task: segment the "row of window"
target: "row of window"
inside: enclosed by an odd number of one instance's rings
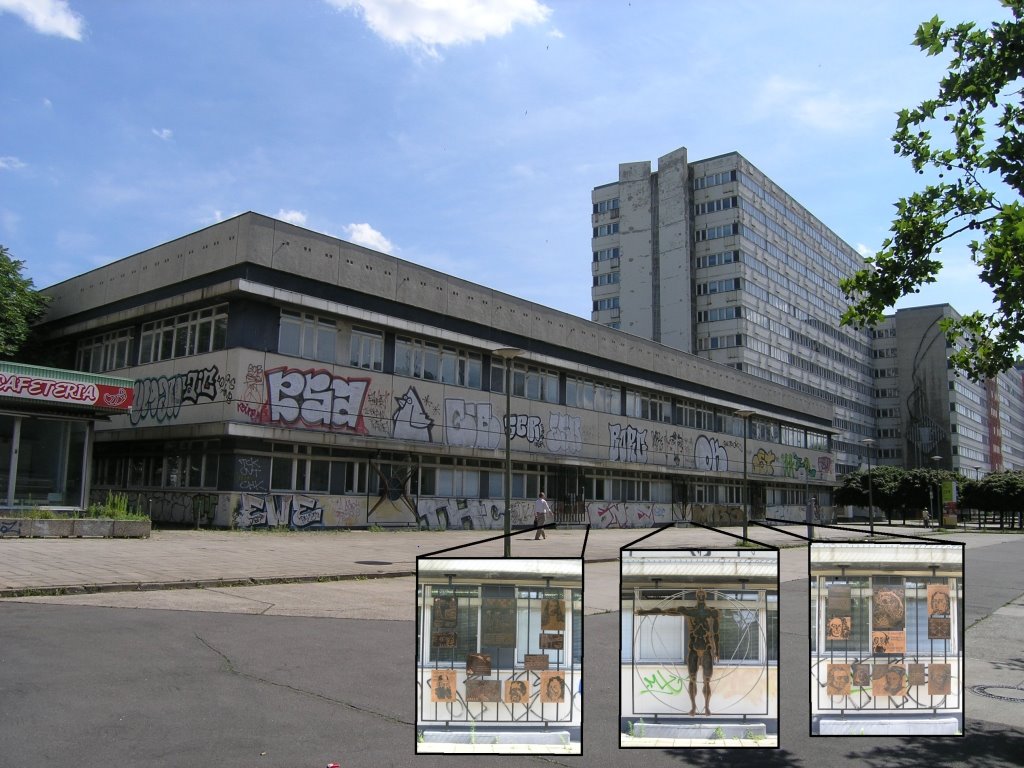
[[[612,284],[618,284],[620,281],[620,274],[617,270],[609,273],[595,275],[593,278],[593,286],[597,287]]]
[[[694,215],[701,215],[718,212],[738,207],[738,200],[737,196],[730,196],[696,204],[694,207]]]
[[[598,262],[620,258],[620,248],[617,246],[615,247],[600,249],[593,252],[593,261]]]
[[[620,199],[616,197],[598,202],[593,204],[593,213],[598,214],[610,211],[619,210]]]
[[[609,298],[597,300],[593,302],[593,311],[600,311],[614,309],[619,309],[619,297],[612,297]]]
[[[613,222],[611,223],[603,224],[593,228],[593,237],[596,238],[619,233],[619,222]]]
[[[693,189],[698,190],[731,182],[736,181],[738,172],[734,170],[722,172],[699,177],[693,179]]]

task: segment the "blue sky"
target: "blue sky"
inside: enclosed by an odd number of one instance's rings
[[[590,317],[590,191],[617,178],[618,163],[649,160],[686,145],[693,160],[738,150],[854,247],[873,252],[888,233],[895,200],[920,184],[905,161],[891,152],[896,111],[934,95],[945,60],[926,57],[911,43],[917,24],[928,18],[988,20],[1006,15],[996,1],[771,2],[458,0],[0,0],[0,240],[41,288],[248,210],[274,216],[577,315]],[[991,309],[991,299],[963,249],[949,248],[940,281],[898,306],[948,302],[962,312]]]

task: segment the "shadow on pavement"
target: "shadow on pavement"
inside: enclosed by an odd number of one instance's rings
[[[959,765],[984,766],[988,768],[1019,768],[1024,752],[1024,731],[996,724],[968,720],[965,737],[924,737],[904,738],[885,746],[873,747],[866,743],[864,749],[851,751],[846,754],[847,759],[872,768],[917,768],[930,765]]]

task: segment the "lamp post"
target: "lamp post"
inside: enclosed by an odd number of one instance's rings
[[[517,348],[506,347],[492,350],[492,355],[499,357],[504,361],[505,375],[504,387],[506,398],[505,425],[505,468],[504,489],[505,505],[503,526],[504,532],[504,557],[511,557],[511,517],[510,513],[511,503],[511,436],[512,432],[511,413],[511,374],[512,360],[522,354],[523,350]]]
[[[936,527],[937,528],[941,527],[942,522],[941,495],[941,484],[937,478],[936,483],[935,513]],[[939,467],[939,463],[943,457],[939,455],[934,455],[929,458],[935,465],[937,471]],[[929,486],[930,495],[932,490],[931,483]]]
[[[736,409],[734,415],[742,418],[743,428],[743,455],[742,459],[743,471],[744,512],[743,525],[743,540],[745,544],[748,536],[748,528],[750,516],[750,496],[747,475],[747,451],[748,419],[756,412],[748,409]]]
[[[869,496],[869,528],[870,536],[874,537],[873,510],[873,489],[871,469],[871,455],[872,449],[876,442],[874,438],[867,438],[861,441],[868,447],[868,474]]]

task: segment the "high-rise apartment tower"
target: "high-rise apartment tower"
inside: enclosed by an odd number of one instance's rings
[[[855,470],[865,462],[864,440],[875,436],[872,340],[868,333],[839,325],[847,303],[837,282],[865,265],[858,253],[737,152],[689,163],[685,147],[661,157],[654,172],[649,161],[619,164],[618,180],[592,190],[593,320],[701,356],[834,403],[834,446],[837,476]]]

